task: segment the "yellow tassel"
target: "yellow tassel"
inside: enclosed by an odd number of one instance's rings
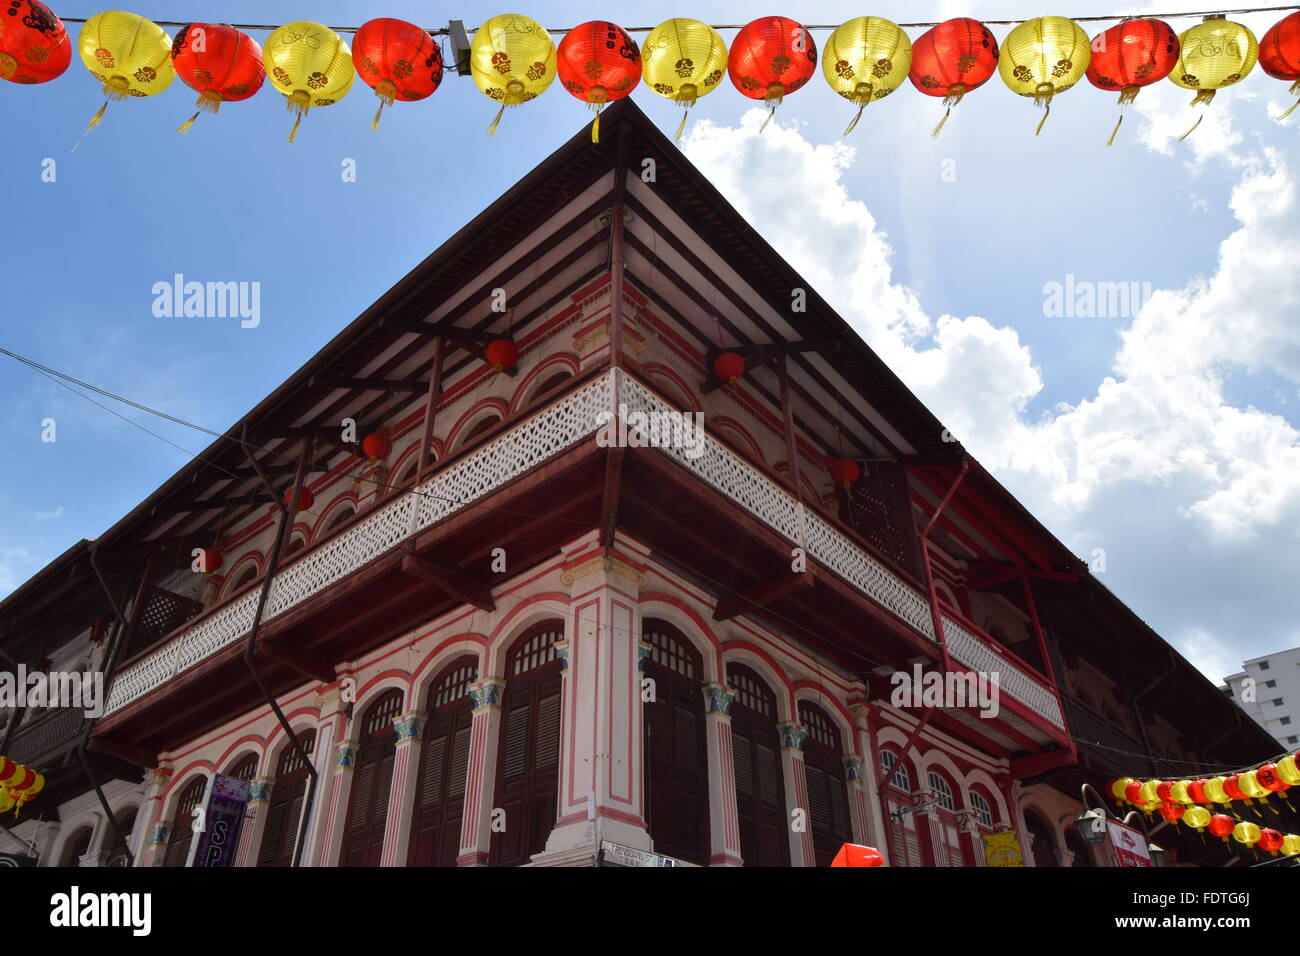
[[[108,101],[106,101],[92,118],[82,136],[72,148],[69,152],[75,152],[82,142],[87,134],[97,126],[104,115],[108,105]]]
[[[197,108],[201,111],[210,112],[214,114],[218,113],[222,100],[221,94],[213,90],[204,90],[196,102]]]
[[[377,110],[371,126],[372,131],[377,130],[382,112],[384,107],[392,105],[395,101],[397,93],[397,88],[391,80],[386,79],[380,81],[373,90],[380,101],[380,105]]]
[[[120,101],[126,98],[130,90],[129,82],[125,77],[118,75],[114,75],[104,84],[103,91],[107,98],[112,101]]]
[[[764,131],[772,120],[774,116],[776,108],[780,100],[771,104],[768,115],[760,127],[760,134]]]
[[[487,129],[487,136],[495,136],[505,108],[504,102],[503,104],[499,109],[492,122]]]
[[[932,131],[931,136],[937,138],[946,123],[951,111],[951,107],[948,107],[940,121]]]
[[[1200,124],[1204,117],[1203,113],[1192,126],[1183,135],[1179,137],[1179,142],[1184,141]]]
[[[290,133],[286,141],[291,144],[294,143],[299,126],[302,118],[302,113],[296,115],[295,120]]]
[[[1045,112],[1036,129],[1035,136],[1039,135],[1050,114],[1050,97],[1045,106]]]
[[[682,118],[674,136],[674,142],[679,144],[687,123],[688,111],[684,109]]]
[[[947,95],[943,98],[943,105],[950,107],[959,104],[964,96],[968,89],[966,85],[961,83],[954,83],[949,86]]]
[[[1123,120],[1123,113],[1121,112],[1118,120],[1107,142],[1107,147],[1112,146]]]
[[[860,104],[857,112],[853,119],[846,128],[843,135],[848,135],[854,130],[860,119],[867,103]]]
[[[1300,101],[1297,101],[1297,103],[1293,105],[1277,117],[1277,121],[1283,121],[1298,107],[1300,107]]]
[[[1210,103],[1214,99],[1216,91],[1212,89],[1210,90],[1201,90],[1196,93],[1190,105],[1206,104]]]
[[[378,129],[381,115],[385,106],[388,104],[381,98],[381,101],[372,121],[371,130],[374,131]]]
[[[600,117],[599,111],[597,111],[591,128],[591,140],[593,144],[599,143]]]
[[[1128,85],[1123,88],[1119,96],[1118,103],[1122,105],[1135,102],[1138,94],[1140,93],[1141,87],[1136,85]]]
[[[200,116],[200,112],[196,111],[193,115],[175,130],[183,135],[186,135],[191,127]]]

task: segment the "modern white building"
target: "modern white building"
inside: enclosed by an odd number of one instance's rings
[[[1236,701],[1240,707],[1285,747],[1300,746],[1300,646],[1286,650],[1245,661],[1241,672],[1225,677],[1221,690]]]

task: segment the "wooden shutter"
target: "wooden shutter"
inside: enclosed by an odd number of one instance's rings
[[[179,797],[168,843],[164,854],[163,867],[186,867],[191,844],[194,835],[192,811],[201,804],[206,791],[208,780],[206,776],[199,776],[188,785]]]
[[[473,715],[469,687],[477,675],[476,657],[466,656],[452,662],[430,687],[426,712],[428,717],[423,734],[412,829],[409,866],[454,866],[459,848]]]
[[[267,810],[268,817],[257,862],[258,867],[288,867],[292,864],[309,774],[306,764],[299,756],[296,748],[289,746],[281,755]],[[312,754],[315,733],[307,730],[297,738],[308,755]]]
[[[237,779],[250,783],[255,777],[259,761],[256,753],[248,753],[235,762],[225,775]]]
[[[779,746],[775,697],[765,683],[749,668],[734,663],[727,668],[728,682],[738,693],[732,707],[731,723],[741,850],[745,865],[766,866],[788,866],[790,861],[788,834]]]
[[[702,659],[682,634],[663,622],[647,621],[642,631],[651,649],[644,673],[655,681],[655,700],[643,704],[643,718],[646,816],[655,851],[689,862],[706,864],[708,853],[708,784],[703,693],[701,689]]]
[[[527,863],[532,856],[542,850],[556,819],[559,768],[560,714],[562,675],[560,662],[555,655],[554,643],[562,638],[562,622],[554,621],[537,626],[522,636],[511,650],[507,663],[507,681],[503,699],[503,721],[494,807],[505,811],[505,830],[493,833],[490,858],[493,865],[512,866]]]
[[[847,787],[843,767],[843,748],[839,729],[823,709],[809,702],[801,702],[798,710],[800,722],[809,730],[804,742],[804,766],[809,805],[809,827],[813,840],[816,866],[828,866],[842,845],[852,841],[852,828],[848,813]]]
[[[392,721],[399,715],[402,704],[401,690],[394,689],[387,692],[369,706],[364,716],[355,767],[352,794],[343,844],[342,866],[378,866],[381,860],[396,751],[396,732]]]
[[[917,815],[913,812],[908,812],[895,819],[893,814],[906,810],[913,805],[911,773],[905,762],[886,781],[882,788],[881,797],[886,816],[886,824],[889,828],[891,864],[895,866],[916,867],[924,865],[920,840],[917,830]],[[897,767],[899,760],[897,755],[890,751],[880,750],[881,772]]]

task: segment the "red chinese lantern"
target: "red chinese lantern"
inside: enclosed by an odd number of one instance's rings
[[[831,478],[848,493],[851,487],[861,477],[861,468],[857,462],[847,459],[837,458],[832,460],[830,467]]]
[[[1156,792],[1159,799],[1163,802],[1169,802],[1172,798],[1172,792],[1173,782],[1163,781],[1156,786]]]
[[[564,88],[573,96],[585,102],[596,114],[591,133],[593,143],[599,143],[599,114],[606,104],[627,97],[640,82],[642,75],[641,51],[630,35],[619,26],[609,21],[589,21],[571,29],[560,42],[557,53],[557,75]]]
[[[1212,835],[1222,838],[1226,843],[1228,838],[1232,833],[1234,828],[1234,822],[1232,818],[1224,814],[1215,814],[1211,816],[1208,828]]]
[[[1137,781],[1130,782],[1125,790],[1125,798],[1127,802],[1135,806],[1142,807],[1146,807],[1146,802],[1141,793],[1142,784]]]
[[[284,500],[287,507],[296,512],[301,512],[309,510],[314,504],[315,500],[313,492],[308,487],[303,487],[299,492],[297,499],[297,507],[294,509],[293,494],[292,489],[287,490],[284,496]]]
[[[440,47],[430,34],[418,26],[399,19],[380,18],[367,21],[356,32],[352,48],[352,57],[358,76],[372,88],[381,101],[370,128],[377,129],[383,109],[398,100],[417,101],[428,97],[438,88],[443,77],[444,65]]]
[[[518,358],[518,350],[514,342],[508,338],[498,338],[488,344],[485,351],[486,359],[496,372],[501,372],[506,369],[512,368],[516,365]]]
[[[979,21],[969,18],[954,18],[934,26],[913,43],[913,56],[909,78],[916,88],[927,95],[943,97],[943,102],[947,109],[942,119],[932,132],[932,136],[937,136],[945,124],[952,107],[958,104],[965,94],[984,84],[997,70],[999,55],[998,44],[990,31]]]
[[[1224,789],[1228,796],[1233,800],[1247,800],[1247,795],[1243,793],[1238,784],[1239,775],[1234,773],[1224,778]]]
[[[197,557],[204,572],[210,574],[216,572],[223,565],[223,554],[217,549],[210,548],[208,549],[201,549],[200,553]]]
[[[742,28],[730,46],[728,57],[728,75],[738,90],[749,99],[762,99],[769,107],[769,114],[759,131],[765,129],[785,95],[792,93],[805,85],[816,71],[817,51],[811,35],[800,23],[789,18],[774,16],[756,19]]]
[[[1167,23],[1156,19],[1133,19],[1124,21],[1098,34],[1092,41],[1092,56],[1086,75],[1090,82],[1099,89],[1112,91],[1119,90],[1119,104],[1133,103],[1141,88],[1165,78],[1177,63],[1179,54],[1179,42],[1176,34]],[[1123,110],[1107,144],[1112,144],[1122,122]]]
[[[392,443],[387,429],[380,429],[365,436],[362,442],[362,449],[365,455],[373,462],[387,458],[392,449]]]
[[[1289,93],[1300,96],[1300,10],[1285,17],[1266,32],[1259,44],[1259,64],[1267,75],[1276,79],[1293,81]],[[1283,120],[1300,105],[1299,101],[1277,118]]]
[[[1185,808],[1168,800],[1164,800],[1161,804],[1159,811],[1162,817],[1170,822],[1177,822],[1182,818],[1185,812]]]
[[[1289,789],[1289,785],[1282,781],[1279,775],[1275,764],[1269,763],[1260,767],[1256,772],[1256,778],[1259,783],[1268,790],[1280,793]]]
[[[70,62],[72,50],[66,29],[58,17],[43,4],[34,0],[10,0],[0,12],[0,78],[26,85],[42,83],[57,78],[66,70]]]
[[[199,93],[196,113],[177,129],[184,135],[203,111],[217,113],[222,102],[245,100],[257,93],[265,79],[261,48],[253,38],[229,25],[221,24],[192,23],[183,27],[174,39],[171,54],[176,73],[184,83]]]
[[[733,352],[724,352],[716,357],[713,363],[713,371],[718,380],[729,383],[733,383],[745,374],[745,361],[743,357]]]
[[[1279,831],[1268,828],[1264,828],[1260,832],[1257,842],[1257,846],[1262,850],[1274,855],[1282,848],[1283,842],[1283,836]]]
[[[1188,787],[1188,793],[1196,804],[1206,804],[1211,802],[1204,789],[1206,783],[1206,779],[1198,779],[1190,783]]]

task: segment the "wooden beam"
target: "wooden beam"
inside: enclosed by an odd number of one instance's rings
[[[323,377],[313,378],[311,385],[319,387],[384,391],[402,391],[416,393],[425,390],[426,385],[413,379],[396,380],[392,379],[378,379],[355,377]]]
[[[100,737],[92,737],[87,747],[89,751],[101,753],[117,758],[133,765],[150,769],[155,769],[160,765],[155,753],[145,749],[122,744]]]
[[[318,655],[272,642],[264,642],[261,646],[261,651],[269,657],[286,665],[303,676],[310,677],[325,683],[333,682],[336,678],[336,670],[332,663]]]
[[[793,593],[811,588],[815,582],[812,572],[804,572],[792,572],[770,580],[764,581],[738,592],[723,595],[719,600],[713,614],[714,621],[726,621],[749,609],[750,606],[763,607],[772,602]]]
[[[602,547],[612,547],[618,518],[618,506],[626,449],[622,447],[609,448],[606,467],[601,508],[600,529]]]
[[[402,560],[401,571],[409,576],[423,578],[432,582],[449,595],[482,610],[490,612],[495,610],[495,604],[491,595],[491,589],[455,572],[442,569],[415,555],[406,555]]]
[[[236,497],[216,497],[198,501],[178,502],[156,507],[150,514],[154,516],[165,515],[172,515],[191,512],[212,510],[249,505],[269,504],[274,500],[265,494],[256,494]]]

